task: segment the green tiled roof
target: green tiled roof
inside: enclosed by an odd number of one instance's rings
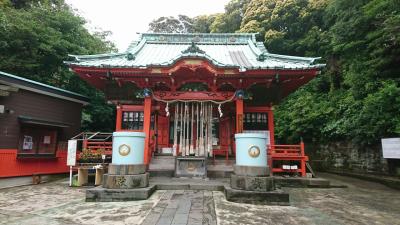
[[[155,33],[142,33],[139,40],[133,41],[126,51],[121,53],[117,53],[93,55],[70,55],[75,60],[66,62],[66,64],[84,67],[117,68],[134,68],[165,67],[173,65],[178,60],[186,57],[207,59],[218,67],[238,68],[244,71],[250,69],[301,69],[322,68],[325,64],[314,64],[314,61],[320,58],[288,56],[284,55],[272,54],[267,51],[262,42],[257,42],[254,33],[212,34],[177,34]]]

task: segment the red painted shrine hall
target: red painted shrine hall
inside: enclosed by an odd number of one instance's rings
[[[301,160],[300,172],[305,175],[304,161],[308,158],[304,155],[303,145],[275,145],[274,136],[273,105],[318,75],[324,65],[313,63],[319,58],[288,56],[269,53],[262,42],[257,42],[254,34],[169,34],[143,33],[137,41],[132,42],[125,52],[95,55],[71,55],[73,61],[67,62],[71,69],[84,80],[105,93],[108,101],[116,105],[116,131],[142,131],[146,133],[145,148],[145,163],[149,163],[153,154],[169,152],[174,155],[193,156],[234,155],[234,133],[249,132],[265,133],[269,140],[269,153],[272,160]],[[272,172],[284,172],[284,168],[273,168]]]

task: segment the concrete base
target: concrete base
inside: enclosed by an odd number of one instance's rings
[[[269,192],[249,191],[232,189],[231,187],[225,186],[225,190],[224,192],[227,200],[230,201],[240,203],[254,204],[259,205],[275,205],[286,206],[290,205],[289,196],[289,194],[279,190],[277,190]]]
[[[274,179],[275,185],[278,187],[298,187],[303,188],[330,188],[330,181],[322,178],[315,178],[295,177],[283,177],[275,176]]]
[[[125,165],[109,164],[108,169],[108,174],[121,175],[127,175],[144,174],[146,171],[146,166],[145,164],[135,165]]]
[[[174,170],[160,169],[149,169],[150,177],[170,177],[170,178],[174,177],[175,172]]]
[[[231,187],[234,189],[251,191],[255,191],[264,192],[271,191],[275,189],[274,182],[274,178],[272,177],[264,177],[244,176],[240,175],[232,174],[231,179]]]
[[[207,170],[207,177],[210,178],[230,178],[233,173],[233,171],[231,170],[209,170],[211,169]]]
[[[247,176],[254,176],[259,177],[259,176],[263,177],[270,176],[270,172],[269,167],[262,167],[250,166],[246,166],[234,165],[234,172],[236,175]]]
[[[156,189],[155,185],[143,188],[131,189],[107,189],[102,187],[98,187],[86,190],[86,201],[89,202],[112,202],[125,201],[144,200],[148,199]]]
[[[148,186],[149,184],[149,173],[143,173],[145,174],[127,175],[121,175],[105,174],[104,177],[103,186],[104,188],[113,189],[127,189],[144,188]]]

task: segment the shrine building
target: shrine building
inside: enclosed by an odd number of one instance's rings
[[[211,157],[219,154],[227,157],[235,155],[234,133],[247,132],[264,133],[267,137],[269,149],[284,147],[275,144],[274,133],[274,116],[273,106],[318,75],[324,64],[314,63],[319,58],[301,57],[273,54],[267,51],[262,42],[256,41],[256,34],[251,33],[219,34],[190,34],[142,33],[137,41],[132,42],[125,52],[94,55],[71,55],[71,61],[66,62],[74,72],[91,85],[104,92],[108,101],[116,106],[116,131],[141,131],[146,133],[144,163],[149,164],[154,153],[171,154],[175,156],[194,157]],[[302,162],[295,170],[305,176],[305,166]],[[281,152],[276,158],[288,156],[287,152]],[[283,172],[282,167],[272,170],[272,172]],[[305,159],[303,146],[302,159]],[[289,152],[292,146],[287,145]]]

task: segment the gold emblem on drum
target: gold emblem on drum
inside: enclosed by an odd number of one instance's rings
[[[261,152],[259,147],[255,145],[253,145],[249,147],[248,152],[249,156],[253,158],[257,158],[260,154],[260,152]]]
[[[131,149],[128,145],[124,144],[123,144],[119,146],[119,154],[122,156],[126,156],[130,153]]]

